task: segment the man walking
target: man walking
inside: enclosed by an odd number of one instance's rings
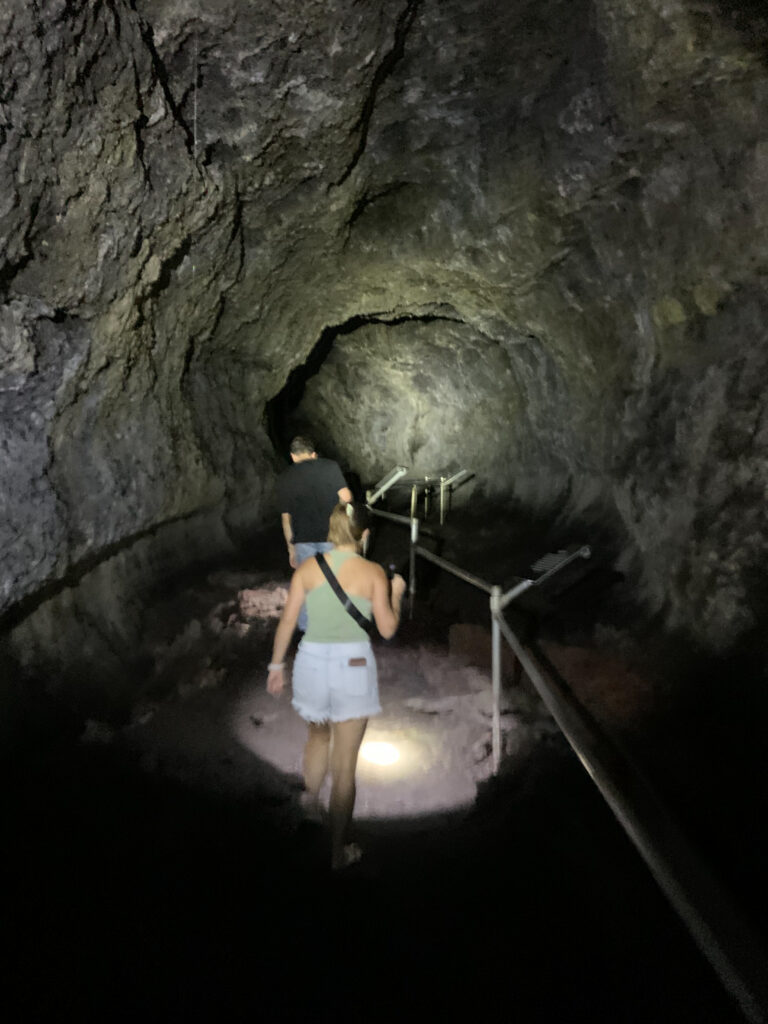
[[[298,436],[292,440],[289,448],[292,464],[279,476],[277,486],[283,533],[285,538],[291,567],[296,568],[304,561],[318,553],[330,550],[332,545],[327,542],[330,515],[337,502],[351,502],[353,497],[337,463],[332,460],[318,457],[313,442],[306,437]],[[306,630],[306,609],[302,608],[298,622],[299,629]]]

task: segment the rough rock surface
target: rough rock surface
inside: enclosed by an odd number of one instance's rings
[[[425,473],[465,464],[475,471],[477,494],[513,499],[534,512],[617,520],[623,533],[621,568],[632,574],[649,614],[713,647],[725,647],[764,616],[768,429],[764,403],[768,188],[768,24],[763,3],[738,6],[722,0],[558,0],[493,3],[489,0],[284,0],[257,5],[228,0],[204,7],[184,0],[111,0],[107,3],[9,0],[0,11],[0,612],[27,662],[46,651],[69,661],[82,636],[92,636],[92,658],[125,652],[138,581],[153,582],[197,556],[218,554],[272,514],[272,481],[279,462],[267,435],[265,410],[310,356],[315,369],[298,412],[348,469],[368,481],[400,461]],[[61,613],[74,606],[73,629],[62,630]],[[272,416],[273,441],[288,423]]]
[[[764,599],[753,567],[765,564],[766,544],[761,507],[766,488],[768,429],[761,383],[765,375],[767,167],[766,68],[757,43],[765,40],[766,21],[737,22],[723,5],[650,4],[600,3],[572,5],[512,5],[472,18],[488,5],[424,5],[396,78],[382,97],[368,140],[365,189],[374,197],[353,224],[346,280],[358,281],[352,268],[375,262],[381,279],[371,322],[340,338],[307,389],[300,413],[323,428],[335,450],[373,479],[399,462],[427,475],[467,465],[485,492],[511,494],[535,508],[557,503],[573,514],[618,515],[627,538],[621,567],[637,571],[648,608],[707,643],[723,645],[752,624],[755,604]]]

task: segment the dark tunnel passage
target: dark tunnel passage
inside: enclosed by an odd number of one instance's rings
[[[760,941],[768,940],[762,823],[768,809],[766,655],[768,286],[768,13],[764,0],[404,0],[177,3],[172,0],[8,0],[0,10],[0,755],[8,856],[5,987],[12,1020],[52,1017],[274,1021],[463,1019],[486,1013],[519,1021],[726,1024],[745,1016],[676,915],[522,668],[504,646],[500,770],[493,774],[489,594],[422,558],[413,608],[393,641],[376,641],[385,705],[367,737],[398,752],[390,766],[360,757],[357,825],[366,856],[342,878],[327,872],[326,833],[299,814],[302,734],[289,704],[268,700],[263,673],[290,577],[276,492],[292,434],[308,431],[358,496],[397,465],[407,476],[376,507],[408,516],[412,482],[468,471],[441,523],[436,492],[418,502],[423,549],[504,590],[534,575],[537,562],[589,544],[592,558],[508,606],[509,626],[654,791]],[[369,558],[405,570],[411,524],[376,521]]]
[[[285,384],[278,394],[265,404],[265,415],[268,435],[277,453],[286,458],[291,438],[297,434],[308,434],[311,438],[313,434],[311,423],[306,425],[295,419],[295,412],[303,397],[307,381],[319,371],[332,348],[337,336],[352,332],[368,320],[362,317],[355,317],[344,324],[325,328],[305,361],[292,370]]]
[[[451,315],[447,312],[417,315],[371,314],[353,316],[344,323],[325,327],[304,362],[293,368],[280,392],[265,403],[265,422],[268,436],[277,454],[286,459],[291,438],[300,434],[325,442],[327,456],[337,458],[340,454],[326,425],[326,418],[310,419],[301,409],[308,382],[320,373],[338,338],[349,335],[369,325],[380,325],[388,329],[395,329],[405,324],[422,323],[458,322],[458,316],[453,310]],[[371,388],[377,388],[376,376],[383,373],[377,366],[372,373]],[[386,369],[382,376],[380,387],[386,387]],[[346,473],[355,472],[353,466],[344,465]],[[363,498],[364,488],[358,486],[356,493]],[[363,483],[373,484],[371,479]]]

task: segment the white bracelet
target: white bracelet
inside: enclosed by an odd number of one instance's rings
[[[284,668],[285,663],[283,662],[281,663],[268,663],[268,670],[269,672]]]

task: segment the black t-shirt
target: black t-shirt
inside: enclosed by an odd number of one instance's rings
[[[290,513],[292,525],[294,543],[327,541],[330,514],[338,501],[338,491],[348,486],[337,463],[331,459],[317,458],[294,463],[279,476],[277,485],[280,513]]]

